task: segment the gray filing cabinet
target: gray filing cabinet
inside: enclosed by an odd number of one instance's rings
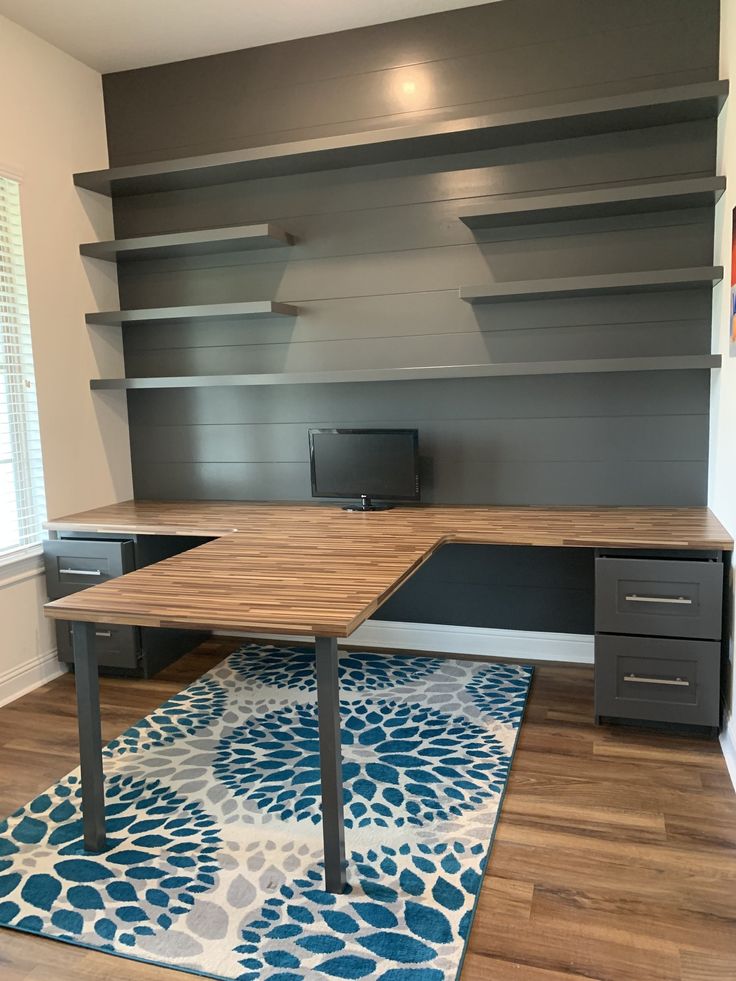
[[[630,720],[718,728],[720,712],[721,641],[723,629],[724,566],[721,553],[632,553],[598,551],[596,557],[595,617],[595,722],[607,719]]]
[[[47,590],[50,599],[56,599],[111,579],[201,544],[209,539],[174,536],[120,536],[70,531],[64,532],[44,543],[44,554]],[[182,630],[145,628],[101,623],[95,625],[95,649],[101,673],[148,678],[207,638],[207,633]],[[71,623],[59,620],[56,625],[58,657],[64,662],[73,663]]]

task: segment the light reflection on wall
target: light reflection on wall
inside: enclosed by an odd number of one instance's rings
[[[391,87],[391,94],[396,103],[398,109],[405,111],[434,108],[434,86],[431,73],[426,67],[418,66],[412,66],[411,68],[403,69],[394,76]]]

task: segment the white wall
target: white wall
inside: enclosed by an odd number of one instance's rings
[[[0,16],[0,173],[20,179],[23,229],[48,512],[51,517],[132,497],[126,406],[122,393],[93,398],[88,383],[91,377],[123,374],[120,333],[110,328],[89,330],[84,323],[84,312],[118,306],[115,268],[109,264],[79,259],[78,243],[113,236],[110,201],[88,192],[77,192],[71,180],[74,171],[107,167],[101,75]],[[53,632],[39,610],[46,597],[38,559],[0,569],[0,702],[56,672]]]
[[[732,91],[719,120],[719,141],[717,173],[725,175],[729,184],[717,209],[715,243],[715,262],[725,267],[724,281],[714,291],[713,350],[723,356],[723,365],[720,371],[714,373],[712,390],[709,501],[710,507],[732,535],[736,535],[736,350],[729,342],[732,215],[736,202],[736,1],[722,0],[721,43],[721,78],[731,78]],[[730,717],[722,737],[722,743],[732,777],[736,786],[736,685],[732,680],[729,695]],[[730,656],[732,667],[734,663],[733,627],[731,629]]]

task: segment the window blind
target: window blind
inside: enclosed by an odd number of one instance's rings
[[[20,189],[17,181],[0,176],[0,560],[39,543],[43,535],[42,525],[45,518],[45,500],[28,303],[20,212]]]

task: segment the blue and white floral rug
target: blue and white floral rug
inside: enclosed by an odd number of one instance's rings
[[[323,891],[314,654],[310,649],[249,644],[105,748],[108,850],[99,856],[83,853],[77,771],[0,823],[0,925],[210,977],[243,981],[364,978],[373,981],[445,981],[458,975],[524,709],[531,667],[368,653],[343,654],[340,663],[350,892],[337,897]]]

